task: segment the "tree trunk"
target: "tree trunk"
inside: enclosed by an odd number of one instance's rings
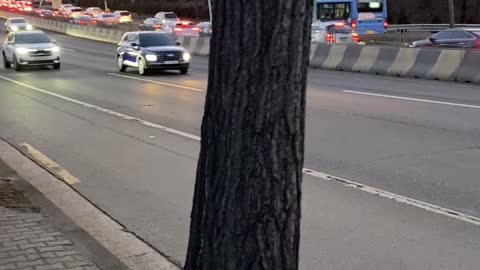
[[[301,208],[301,186],[304,155],[304,131],[306,82],[310,44],[310,34],[313,0],[225,0],[213,2],[213,35],[211,42],[209,81],[201,134],[202,138],[191,218],[190,238],[185,270],[298,270],[298,261]]]

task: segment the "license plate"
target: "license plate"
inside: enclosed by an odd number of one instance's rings
[[[180,62],[178,60],[175,60],[171,61],[164,61],[164,64],[177,64]]]
[[[368,29],[367,34],[375,34],[375,31],[371,30],[369,30]]]

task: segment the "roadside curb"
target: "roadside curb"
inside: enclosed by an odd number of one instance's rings
[[[136,236],[103,212],[72,188],[43,169],[15,148],[4,141],[0,139],[0,158],[22,178],[37,190],[59,209],[69,218],[92,237],[107,250],[116,257],[131,270],[179,270],[180,268],[148,244],[144,242]]]

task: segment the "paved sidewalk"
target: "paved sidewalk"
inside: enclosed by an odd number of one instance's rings
[[[31,208],[8,209],[0,206],[0,270],[45,270],[49,269],[82,270],[96,270],[98,269],[92,262],[87,259],[76,249],[75,244],[65,238],[63,234],[53,227],[49,222],[47,217]]]
[[[0,270],[48,270],[52,269],[73,270],[115,270],[125,269],[122,265],[116,264],[109,254],[102,251],[95,242],[90,240],[88,235],[68,219],[64,217],[58,209],[51,205],[49,201],[44,198],[42,194],[35,190],[16,174],[13,170],[0,160]]]

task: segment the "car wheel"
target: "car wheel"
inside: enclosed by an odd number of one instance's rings
[[[139,58],[138,63],[138,73],[141,75],[146,75],[147,73],[146,64],[144,59],[143,58]]]
[[[127,67],[123,64],[123,57],[120,55],[118,55],[117,60],[117,67],[120,72],[125,72]]]
[[[14,56],[13,59],[13,64],[15,68],[16,71],[22,71],[23,69],[23,68],[18,62],[16,56]]]
[[[3,60],[4,68],[8,69],[9,68],[11,67],[11,63],[7,60],[5,54],[3,54]]]
[[[189,70],[189,68],[181,68],[180,71],[181,74],[187,74]]]
[[[57,64],[53,64],[53,69],[55,70],[59,70],[61,67],[61,63],[55,63]]]

